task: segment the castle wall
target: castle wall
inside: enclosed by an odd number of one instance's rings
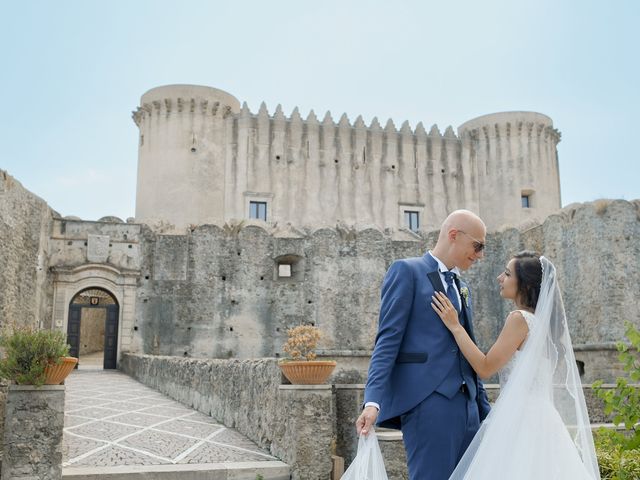
[[[399,132],[390,119],[382,129],[376,118],[368,128],[359,116],[352,126],[344,114],[336,125],[328,111],[321,124],[312,110],[304,121],[296,109],[287,119],[279,106],[272,118],[263,103],[257,115],[251,114],[246,104],[234,120],[233,139],[235,168],[229,172],[227,198],[235,199],[234,208],[225,208],[225,220],[247,218],[247,203],[254,198],[267,199],[269,212],[268,222],[291,223],[296,226],[349,225],[360,229],[371,225],[399,228],[404,226],[403,207],[420,212],[422,228],[434,229],[451,210],[464,207],[478,210],[474,161],[469,155],[463,155],[462,144],[450,128],[442,135],[435,125],[427,135],[421,123],[413,132],[406,121]]]
[[[278,355],[288,328],[303,323],[314,323],[327,333],[325,347],[332,349],[369,349],[375,334],[380,280],[393,258],[418,254],[422,245],[412,237],[410,241],[394,241],[375,229],[356,233],[348,230],[322,229],[306,234],[292,229],[268,231],[261,225],[250,224],[240,228],[203,226],[184,236],[166,235],[149,236],[143,251],[142,284],[138,290],[137,317],[145,352],[165,355],[252,358]],[[278,260],[284,258],[292,265],[292,278],[278,278]]]
[[[268,230],[256,224],[235,227],[202,226],[184,236],[147,234],[143,244],[142,285],[138,290],[137,311],[138,335],[144,352],[167,355],[247,358],[279,355],[287,327],[303,323],[314,323],[326,333],[323,356],[345,358],[336,374],[345,382],[361,381],[375,337],[379,304],[379,288],[386,269],[394,259],[421,255],[436,239],[436,231],[420,237],[400,232],[390,235],[375,230],[322,229],[306,232],[292,229]],[[511,229],[489,235],[486,257],[464,275],[471,285],[475,312],[475,329],[480,348],[488,349],[501,330],[504,319],[513,306],[499,297],[496,278],[512,254],[525,248],[543,252],[557,265],[573,340],[585,365],[585,378],[593,380],[594,372],[602,372],[602,361],[611,362],[611,344],[624,338],[624,320],[640,326],[640,314],[635,307],[634,287],[640,280],[640,266],[629,259],[638,258],[639,202],[614,201],[593,203],[569,207],[550,217],[542,224],[523,232]],[[278,258],[293,258],[293,278],[277,278]],[[620,366],[610,362],[606,369],[612,374],[620,372]]]
[[[529,249],[543,253],[556,265],[577,361],[582,362],[582,380],[587,383],[600,379],[611,381],[624,372],[617,358],[616,343],[624,339],[625,322],[631,322],[636,328],[640,328],[640,312],[637,308],[637,286],[640,281],[640,264],[637,260],[640,250],[640,201],[600,200],[594,202],[570,205],[546,219],[543,223],[524,231],[510,229],[489,236],[487,252],[484,259],[470,270],[466,276],[472,286],[476,311],[475,330],[480,346],[486,351],[502,329],[502,322],[513,306],[498,297],[495,278],[503,269],[510,255],[522,249]]]
[[[399,131],[390,118],[383,128],[375,117],[368,127],[360,116],[353,123],[343,114],[336,123],[328,111],[320,122],[312,110],[304,120],[296,108],[287,118],[279,105],[271,116],[263,102],[256,115],[229,94],[213,88],[183,85],[170,85],[153,89],[143,95],[134,119],[140,130],[138,185],[136,205],[136,221],[148,224],[156,231],[179,234],[192,226],[223,223],[249,218],[250,201],[266,202],[267,206],[267,223],[316,228],[340,224],[361,229],[371,226],[396,229],[405,228],[404,210],[418,212],[422,231],[435,230],[450,211],[465,207],[480,214],[491,231],[529,221],[539,221],[560,208],[560,196],[556,147],[560,137],[548,116],[530,112],[507,112],[480,117],[461,125],[458,137],[450,126],[442,134],[434,124],[427,134],[421,122],[413,129],[404,121]],[[524,192],[531,197],[531,208],[522,208],[521,196]]]
[[[120,307],[119,351],[194,357],[231,358],[273,357],[279,355],[289,327],[303,323],[314,323],[326,333],[321,355],[340,359],[335,380],[350,383],[362,381],[377,329],[380,283],[393,259],[422,255],[436,240],[436,230],[419,235],[395,230],[337,228],[297,229],[291,226],[274,227],[258,221],[194,227],[184,235],[162,235],[143,225],[55,218],[44,202],[28,192],[3,171],[0,193],[2,256],[0,303],[3,324],[12,319],[66,330],[69,301],[83,288],[104,288],[114,295]],[[601,201],[570,206],[525,230],[512,228],[488,234],[486,257],[464,275],[471,286],[476,315],[475,328],[479,345],[486,350],[495,340],[512,305],[499,297],[496,279],[512,253],[526,248],[542,252],[557,265],[577,359],[583,363],[585,382],[608,375],[608,381],[620,373],[613,345],[624,338],[625,320],[640,328],[636,297],[640,276],[640,201]],[[291,265],[291,277],[279,277],[279,263]]]
[[[49,252],[48,243],[54,213],[43,200],[27,190],[4,170],[0,171],[0,328],[11,322],[21,325],[38,326],[47,328],[51,326],[50,299],[52,287],[51,279],[47,272]]]

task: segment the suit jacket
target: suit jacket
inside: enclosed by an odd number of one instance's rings
[[[431,298],[435,291],[444,291],[438,270],[438,262],[428,253],[421,257],[404,259],[393,262],[382,283],[381,304],[378,331],[369,369],[364,402],[374,401],[381,406],[377,423],[383,427],[400,428],[399,417],[413,408],[434,392],[452,369],[454,362],[458,362],[460,353],[454,338],[431,306]],[[490,406],[482,383],[474,373],[477,394],[475,399],[478,404],[481,421],[489,414]],[[472,322],[473,313],[470,295],[467,303],[462,297],[462,307],[466,316],[465,328],[474,341]],[[461,281],[458,288],[467,287]]]

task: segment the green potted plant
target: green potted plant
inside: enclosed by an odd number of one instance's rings
[[[315,351],[318,343],[322,335],[319,328],[311,325],[302,325],[287,330],[288,340],[283,346],[283,351],[289,355],[289,358],[283,359],[279,364],[280,368],[287,379],[293,384],[323,384],[330,375],[336,365],[336,361],[324,360],[316,360],[316,355]]]
[[[61,384],[77,363],[78,359],[74,357],[68,357],[69,349],[65,336],[62,332],[50,330],[40,330],[28,327],[20,327],[14,326],[0,337],[0,346],[4,350],[0,365],[0,377],[10,380],[19,385],[56,385]]]

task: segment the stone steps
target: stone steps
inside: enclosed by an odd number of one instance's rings
[[[64,467],[62,473],[62,480],[198,480],[255,480],[259,478],[266,480],[290,480],[290,467],[285,463],[278,461],[261,461],[254,462],[164,465],[124,466],[98,467]]]

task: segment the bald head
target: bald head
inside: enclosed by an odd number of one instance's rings
[[[466,231],[476,230],[480,229],[483,230],[483,234],[486,234],[486,226],[479,216],[468,210],[461,209],[453,212],[443,221],[440,232],[438,242],[440,242],[440,238],[446,237],[451,229]]]
[[[450,268],[456,267],[465,270],[471,266],[475,261],[483,256],[483,251],[480,247],[484,245],[486,234],[486,226],[480,217],[468,210],[456,210],[449,215],[443,222],[440,231],[437,243],[432,252]],[[475,250],[479,248],[479,252]]]

